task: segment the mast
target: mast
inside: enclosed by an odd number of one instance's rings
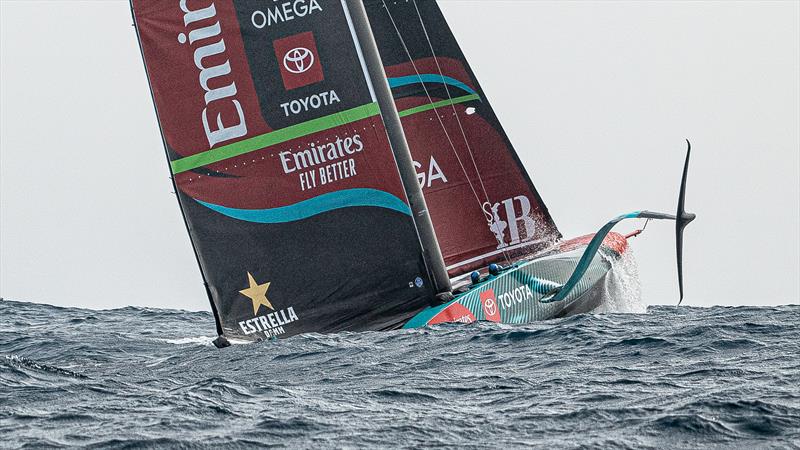
[[[447,295],[453,290],[422,190],[418,182],[411,154],[391,90],[388,84],[383,66],[362,0],[342,0],[348,12],[359,41],[363,56],[381,113],[409,203],[423,250],[425,260],[429,273],[439,295]]]

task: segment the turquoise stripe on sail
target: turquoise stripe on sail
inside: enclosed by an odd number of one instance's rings
[[[229,217],[248,222],[268,224],[285,223],[303,220],[320,214],[339,209],[353,207],[377,207],[391,210],[411,216],[411,211],[408,205],[398,197],[383,191],[372,189],[351,189],[326,194],[291,205],[277,208],[255,210],[230,208],[205,202],[195,199],[200,204],[212,210]]]
[[[389,85],[392,88],[421,83],[421,82],[430,83],[443,83],[457,87],[462,90],[471,94],[476,94],[476,91],[462,82],[450,77],[436,74],[420,74],[419,76],[415,75],[391,78],[388,78]]]

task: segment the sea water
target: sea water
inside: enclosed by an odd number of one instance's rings
[[[315,334],[218,350],[212,346],[213,320],[210,313],[128,307],[99,311],[11,301],[0,301],[0,447],[90,446],[107,447],[225,447],[280,446],[291,448],[457,447],[626,448],[800,448],[800,307],[641,307],[635,285],[616,298],[597,313],[519,326],[482,323],[390,332]]]

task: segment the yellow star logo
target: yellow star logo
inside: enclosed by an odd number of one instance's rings
[[[257,315],[261,305],[265,306],[270,309],[275,310],[266,296],[266,295],[271,283],[258,284],[252,275],[248,271],[249,288],[239,291],[242,294],[252,300],[254,311],[254,315]]]

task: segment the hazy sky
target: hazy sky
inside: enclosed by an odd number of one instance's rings
[[[592,2],[472,1],[444,0],[441,6],[504,126],[565,237],[593,232],[615,214],[642,209],[674,211],[686,136],[695,144],[687,204],[700,218],[686,231],[686,305],[800,303],[800,2]],[[108,308],[136,305],[197,310],[209,309],[197,265],[175,200],[127,1],[59,1],[0,0],[0,296],[13,299],[73,306]],[[645,303],[673,303],[677,298],[672,224],[651,224],[646,234],[632,243],[639,262]]]

